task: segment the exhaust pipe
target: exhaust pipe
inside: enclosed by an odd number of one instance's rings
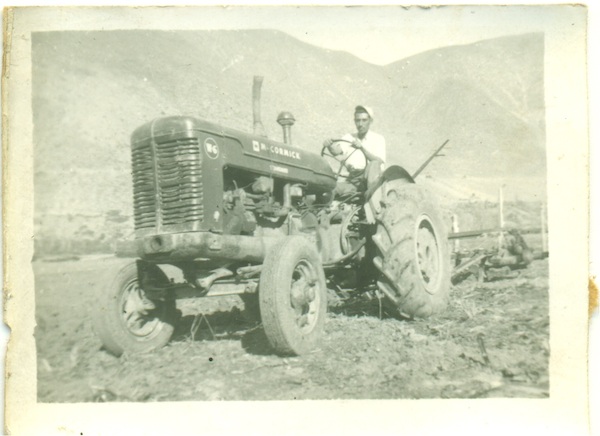
[[[252,94],[253,110],[253,130],[255,135],[263,136],[265,137],[267,136],[263,125],[261,119],[260,105],[261,95],[261,89],[263,80],[263,76],[254,76],[253,81],[253,90]]]

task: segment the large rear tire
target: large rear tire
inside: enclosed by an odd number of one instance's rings
[[[124,353],[141,353],[160,348],[167,344],[172,336],[178,316],[174,300],[168,301],[148,300],[138,282],[138,270],[135,262],[131,262],[120,269],[117,274],[107,280],[107,286],[100,288],[96,306],[92,309],[93,313],[92,319],[95,331],[108,351],[118,356]],[[169,284],[168,278],[156,265],[149,265],[146,271],[148,282],[154,285]]]
[[[380,254],[373,259],[381,274],[378,284],[383,293],[388,296],[401,315],[412,317],[428,317],[444,310],[447,306],[450,288],[450,259],[447,240],[447,231],[442,221],[437,207],[430,197],[421,187],[401,181],[391,181],[386,184],[383,210],[378,220],[376,234],[372,237]]]
[[[317,347],[323,335],[327,309],[327,292],[324,273],[318,252],[308,240],[298,235],[287,238],[275,247],[266,257],[260,279],[259,298],[261,317],[265,333],[272,347],[277,353],[285,355],[299,355],[308,353]]]

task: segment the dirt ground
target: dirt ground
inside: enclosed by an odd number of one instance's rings
[[[540,398],[549,396],[548,367],[549,353],[548,260],[536,260],[527,269],[500,275],[485,284],[471,278],[453,287],[449,309],[437,318],[422,320],[400,320],[387,316],[377,300],[361,298],[332,305],[326,325],[326,333],[321,348],[306,356],[285,358],[271,354],[260,326],[245,318],[239,297],[197,300],[180,306],[184,315],[173,339],[165,348],[143,355],[127,355],[117,358],[103,350],[93,331],[89,311],[93,309],[93,295],[101,288],[102,282],[123,260],[105,256],[63,260],[59,262],[35,261],[36,298],[38,387],[38,401],[43,402],[254,400],[439,398],[527,397]]]

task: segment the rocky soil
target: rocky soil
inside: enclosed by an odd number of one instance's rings
[[[540,259],[521,272],[500,272],[488,282],[479,283],[472,277],[453,288],[448,311],[432,320],[400,320],[390,317],[376,299],[357,298],[332,302],[322,347],[308,356],[284,358],[272,354],[260,325],[249,320],[238,297],[189,301],[180,307],[183,317],[172,341],[164,348],[148,354],[116,357],[103,350],[92,329],[89,313],[93,296],[101,287],[103,278],[124,260],[99,256],[34,262],[36,294],[38,398],[40,402],[256,400],[524,397],[541,398],[549,396],[548,369],[549,352],[548,261]]]

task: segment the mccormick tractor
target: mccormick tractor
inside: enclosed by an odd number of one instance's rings
[[[325,147],[320,155],[291,144],[292,114],[283,111],[277,120],[283,128],[283,143],[269,139],[261,132],[259,97],[262,78],[254,78],[254,135],[191,117],[177,116],[156,119],[134,130],[131,139],[136,260],[119,270],[100,292],[93,316],[95,329],[106,349],[115,354],[143,352],[164,346],[170,340],[180,313],[176,308],[177,299],[239,294],[248,310],[258,312],[268,341],[277,355],[303,355],[319,346],[327,314],[328,290],[346,296],[368,291],[382,297],[399,317],[427,317],[446,308],[450,286],[450,260],[445,226],[433,201],[403,168],[390,165],[372,186],[344,196],[335,196],[336,183],[348,176],[344,161],[333,160]],[[374,207],[374,222],[365,218],[365,205],[374,198],[379,199]],[[169,278],[165,271],[179,268],[178,279]]]

